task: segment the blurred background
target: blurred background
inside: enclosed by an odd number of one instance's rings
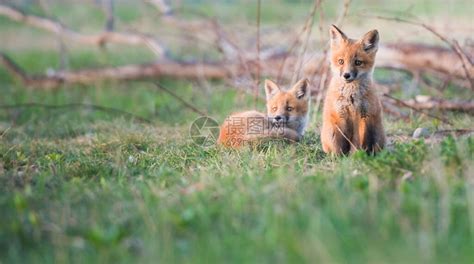
[[[449,78],[421,65],[416,69],[400,67],[398,61],[390,64],[390,60],[375,71],[375,78],[382,86],[381,93],[389,92],[401,99],[412,99],[419,95],[447,99],[467,99],[472,95],[456,54],[435,34],[421,25],[428,25],[450,40],[456,40],[466,54],[474,50],[472,37],[474,4],[469,0],[380,1],[372,0],[338,1],[278,0],[247,1],[168,0],[93,0],[75,1],[43,0],[3,0],[0,18],[0,51],[30,76],[60,76],[62,72],[153,63],[173,62],[191,64],[218,64],[241,69],[240,74],[232,73],[226,78],[211,78],[198,74],[200,66],[191,69],[191,78],[179,76],[182,68],[167,69],[177,74],[139,76],[128,81],[116,80],[116,76],[124,75],[120,72],[105,80],[62,82],[45,88],[37,83],[22,81],[0,65],[1,105],[41,103],[50,105],[79,104],[94,105],[118,109],[149,120],[156,124],[186,126],[199,114],[183,105],[180,99],[189,102],[203,113],[209,114],[220,121],[235,109],[262,108],[264,101],[254,99],[264,93],[259,81],[265,78],[274,78],[285,87],[299,77],[305,75],[314,81],[313,94],[316,101],[314,120],[319,120],[320,103],[328,77],[327,70],[314,74],[304,68],[309,64],[322,69],[327,68],[328,26],[336,23],[351,37],[356,38],[376,27],[380,32],[382,45],[405,43],[435,46],[450,52],[460,76]],[[36,106],[11,107],[0,111],[3,129],[11,123],[31,125],[37,122],[49,122],[45,129],[30,129],[36,133],[74,133],[84,129],[84,123],[128,117],[107,110],[76,105],[71,109],[66,106],[58,108]],[[61,122],[62,127],[71,127],[63,131],[50,132],[51,122]],[[390,117],[397,121],[401,116],[406,118],[413,110],[404,109]],[[99,37],[106,32],[117,32],[121,36],[105,39]],[[294,57],[281,68],[281,60],[274,62],[271,58]],[[158,89],[153,82],[157,80],[174,94]],[[258,72],[255,64],[270,59]],[[40,18],[40,22],[26,19],[24,15]],[[403,23],[395,19],[411,21],[419,24]],[[447,60],[444,67],[448,67],[454,62]]]

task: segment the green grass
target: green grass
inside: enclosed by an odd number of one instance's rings
[[[117,120],[111,123],[100,123],[92,126],[93,132],[84,132],[69,138],[26,137],[16,141],[17,135],[9,139],[8,134],[22,133],[21,128],[12,128],[1,142],[0,207],[2,211],[0,237],[1,259],[10,262],[38,261],[85,262],[93,261],[128,262],[133,259],[143,262],[271,262],[347,262],[366,263],[393,262],[468,263],[474,256],[472,250],[474,244],[472,216],[474,188],[468,182],[473,170],[474,141],[473,137],[456,140],[450,137],[435,145],[429,145],[421,141],[397,143],[393,149],[372,158],[360,152],[350,157],[333,158],[323,155],[316,133],[311,133],[299,144],[268,143],[255,149],[248,148],[238,152],[213,147],[205,148],[195,145],[186,137],[186,128],[178,129],[180,135],[174,140],[163,139],[155,126],[144,126]]]
[[[285,262],[368,263],[393,262],[468,263],[474,256],[472,250],[474,243],[473,203],[474,187],[469,182],[473,169],[474,137],[446,138],[439,143],[394,139],[396,144],[373,158],[360,152],[348,157],[329,157],[322,152],[317,131],[321,118],[317,114],[303,142],[294,145],[272,142],[239,151],[195,145],[188,136],[188,128],[197,115],[147,82],[105,83],[94,86],[69,86],[53,91],[30,90],[5,80],[0,104],[35,102],[56,105],[76,102],[101,105],[121,109],[150,120],[153,124],[143,124],[125,116],[85,108],[61,109],[23,108],[0,111],[0,260],[7,262],[201,262]],[[219,83],[210,83],[214,89],[210,92],[191,83],[163,80],[163,84],[220,121],[233,110],[252,108],[252,98],[238,93]],[[445,126],[427,117],[414,115],[411,122],[401,122],[385,118],[388,135],[410,135],[417,126],[429,127],[432,131]],[[456,128],[473,127],[472,115],[451,114]]]

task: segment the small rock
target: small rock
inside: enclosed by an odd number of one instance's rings
[[[426,95],[417,95],[415,98],[416,101],[419,102],[427,102],[431,100],[431,97]]]
[[[408,171],[403,175],[401,180],[404,181],[408,181],[412,179],[413,173],[410,171]]]
[[[429,130],[427,128],[423,128],[419,127],[421,128],[417,128],[414,132],[412,136],[413,138],[417,138],[428,137],[430,134]]]

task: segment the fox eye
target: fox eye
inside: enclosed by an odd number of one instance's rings
[[[355,60],[355,65],[358,66],[362,65],[362,61],[358,60]]]
[[[344,64],[344,60],[343,59],[339,59],[338,61],[339,65],[343,65]]]
[[[287,108],[287,112],[288,110],[289,112],[293,110],[293,107],[288,106]]]
[[[274,113],[277,109],[277,107],[272,107],[271,111],[272,110]]]

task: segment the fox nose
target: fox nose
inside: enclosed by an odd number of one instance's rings
[[[349,73],[344,73],[343,75],[344,79],[346,79],[347,80],[351,78],[351,74]]]
[[[283,117],[279,115],[274,117],[275,121],[280,121],[284,118]]]

